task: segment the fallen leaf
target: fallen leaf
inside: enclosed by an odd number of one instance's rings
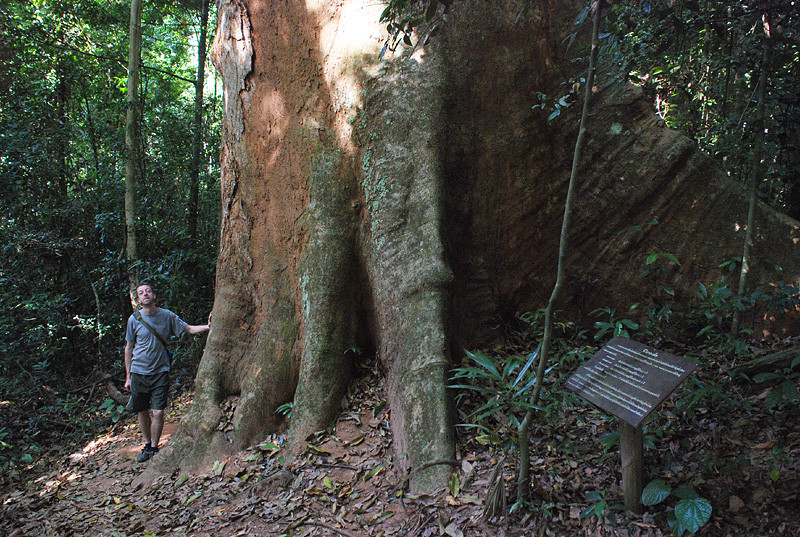
[[[734,513],[738,512],[741,509],[745,507],[744,501],[736,495],[729,496],[729,510]]]
[[[190,496],[184,501],[184,505],[188,505],[190,504],[199,498],[202,494],[202,492],[195,492],[194,494]]]
[[[761,450],[766,449],[770,449],[776,445],[777,444],[773,441],[774,442],[766,442],[758,444],[753,446],[753,449],[757,449]]]

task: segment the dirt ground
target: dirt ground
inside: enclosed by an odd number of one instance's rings
[[[134,461],[141,447],[138,432],[132,420],[48,466],[46,471],[11,490],[0,491],[0,536],[116,536],[183,535],[220,537],[254,535],[321,536],[562,536],[661,536],[669,534],[664,505],[653,507],[638,515],[610,508],[621,501],[618,453],[605,454],[597,438],[616,429],[613,421],[589,407],[565,407],[557,422],[540,428],[532,446],[533,504],[491,524],[483,518],[489,478],[502,454],[491,439],[459,430],[459,447],[450,486],[429,497],[408,494],[407,476],[399,474],[393,466],[388,409],[379,380],[373,377],[359,380],[335,428],[313,439],[305,456],[291,468],[281,465],[281,437],[273,437],[232,459],[218,461],[207,475],[161,476],[150,486],[136,489],[131,485],[147,464]],[[669,430],[646,455],[648,469],[669,467],[663,478],[690,483],[713,502],[713,515],[698,535],[800,535],[799,473],[800,427],[797,420],[775,424],[776,415],[767,413],[747,417],[700,415],[677,428],[668,409],[650,431]],[[191,399],[188,395],[174,402],[165,427],[164,444],[168,443]],[[582,517],[590,490],[602,495],[609,505],[600,516]],[[514,457],[508,456],[501,474],[506,485],[509,506],[513,501]]]

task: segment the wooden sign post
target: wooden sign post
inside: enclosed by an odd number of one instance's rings
[[[642,512],[641,493],[644,486],[643,475],[643,441],[642,422],[696,369],[697,365],[683,358],[651,348],[627,338],[619,336],[614,338],[571,376],[567,382],[567,387],[585,399],[620,419],[620,445],[625,506],[634,511]]]

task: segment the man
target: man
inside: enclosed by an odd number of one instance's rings
[[[170,335],[178,335],[182,332],[196,334],[208,331],[209,325],[189,325],[168,309],[156,307],[156,295],[150,283],[145,280],[136,287],[138,302],[143,308],[129,317],[127,324],[124,358],[126,371],[125,389],[131,391],[131,397],[127,406],[127,410],[138,413],[138,420],[145,444],[136,461],[145,462],[157,453],[164,422],[164,412],[167,407],[171,353],[166,349],[166,342]]]

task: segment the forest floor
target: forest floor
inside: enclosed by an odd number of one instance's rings
[[[358,380],[335,427],[313,439],[304,457],[291,467],[281,465],[280,437],[273,437],[234,458],[219,461],[204,475],[162,476],[149,486],[136,488],[133,483],[147,465],[134,460],[142,445],[133,419],[124,420],[86,445],[78,446],[25,475],[9,489],[0,491],[0,536],[90,536],[179,535],[227,537],[251,535],[324,536],[621,536],[668,536],[667,516],[675,501],[649,507],[640,516],[614,507],[622,501],[619,454],[599,439],[613,437],[616,421],[588,406],[565,404],[538,427],[531,448],[534,497],[528,506],[490,524],[482,516],[490,477],[499,460],[505,461],[502,473],[511,506],[516,470],[512,456],[505,457],[495,437],[459,427],[458,462],[449,486],[433,495],[415,496],[408,493],[407,480],[392,464],[390,417],[380,379],[374,373]],[[676,486],[692,486],[714,506],[711,518],[697,535],[800,536],[800,422],[795,405],[775,413],[763,405],[767,390],[750,382],[726,385],[723,393],[704,394],[708,399],[728,401],[680,414],[669,401],[647,427],[646,473]],[[172,402],[162,444],[166,444],[192,400],[189,393]],[[595,514],[582,516],[592,506]]]

